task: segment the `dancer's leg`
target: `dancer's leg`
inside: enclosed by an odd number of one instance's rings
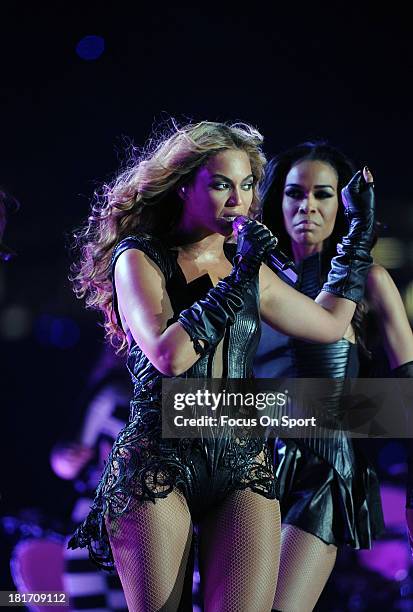
[[[192,532],[192,523],[186,500],[182,493],[175,490],[164,499],[157,499],[156,502],[135,503],[131,511],[116,520],[106,520],[111,545],[117,570],[120,577],[130,612],[173,612],[184,609],[180,604],[187,563],[191,546]]]
[[[285,612],[305,612],[313,610],[330,575],[336,561],[337,549],[334,545],[328,545],[315,536],[291,525],[283,525],[281,539],[281,556],[278,582],[273,609]]]
[[[205,612],[233,612],[270,611],[275,591],[278,571],[280,538],[280,517],[278,501],[268,499],[248,489],[234,492],[201,523],[201,533],[200,558],[204,592]]]

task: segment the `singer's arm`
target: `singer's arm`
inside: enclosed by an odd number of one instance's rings
[[[259,276],[260,288],[260,310],[262,319],[275,329],[287,335],[294,336],[304,340],[323,343],[335,342],[343,337],[351,321],[356,305],[353,301],[321,291],[315,301],[300,293],[282,281],[266,265],[262,263]]]

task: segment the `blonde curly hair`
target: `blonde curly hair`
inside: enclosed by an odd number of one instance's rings
[[[181,186],[190,183],[198,170],[214,155],[224,150],[236,149],[245,151],[249,158],[254,179],[253,198],[249,213],[255,219],[260,213],[258,191],[266,161],[261,148],[263,139],[260,133],[250,125],[242,123],[231,124],[204,121],[179,127],[172,121],[172,130],[156,139],[152,139],[139,157],[134,149],[127,167],[109,185],[104,185],[101,193],[95,195],[87,222],[74,236],[74,246],[79,252],[78,261],[72,265],[70,278],[76,297],[86,299],[86,307],[103,311],[106,336],[119,352],[127,347],[125,334],[115,320],[112,299],[111,257],[115,246],[127,236],[143,232],[159,237],[168,235],[177,223],[182,212],[182,201],[177,192]]]

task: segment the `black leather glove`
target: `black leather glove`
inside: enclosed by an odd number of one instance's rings
[[[217,345],[224,335],[227,325],[233,324],[236,315],[242,308],[244,301],[244,292],[249,283],[256,277],[263,259],[277,241],[267,228],[258,222],[245,218],[237,219],[238,225],[237,251],[233,261],[233,268],[229,276],[219,281],[215,287],[209,290],[205,298],[199,300],[190,307],[180,313],[178,320],[193,341],[195,350],[199,354],[204,354],[213,347]]]
[[[357,239],[357,247],[362,239],[366,246],[370,249],[374,236],[375,212],[375,203],[374,184],[366,182],[361,171],[358,171],[346,186],[342,189],[342,198],[345,209],[345,213],[350,223],[349,232],[347,236],[343,238],[343,243]]]
[[[233,262],[234,266],[233,271],[236,274],[237,280],[247,282],[253,278],[258,272],[261,264],[270,250],[277,245],[278,240],[270,231],[267,227],[262,224],[247,217],[242,216],[237,218],[234,224],[237,234],[237,250]]]
[[[342,239],[342,243],[337,245],[337,255],[332,259],[327,281],[323,287],[324,291],[358,302],[363,298],[366,278],[372,262],[370,252],[375,234],[375,200],[373,184],[365,181],[361,171],[358,171],[353,177],[346,187],[342,191],[342,196],[350,226],[348,234]]]

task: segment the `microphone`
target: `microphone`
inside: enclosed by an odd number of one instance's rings
[[[272,248],[269,252],[267,256],[266,261],[267,265],[275,272],[279,272],[288,279],[294,284],[298,281],[298,274],[296,270],[294,262],[284,253],[280,249]]]
[[[267,255],[265,263],[270,267],[272,271],[278,274],[279,273],[294,284],[297,282],[298,276],[294,262],[284,253],[279,249],[273,246]],[[237,235],[242,228],[245,221],[250,221],[249,217],[239,216],[233,222],[233,229]],[[275,237],[277,244],[279,240]]]

